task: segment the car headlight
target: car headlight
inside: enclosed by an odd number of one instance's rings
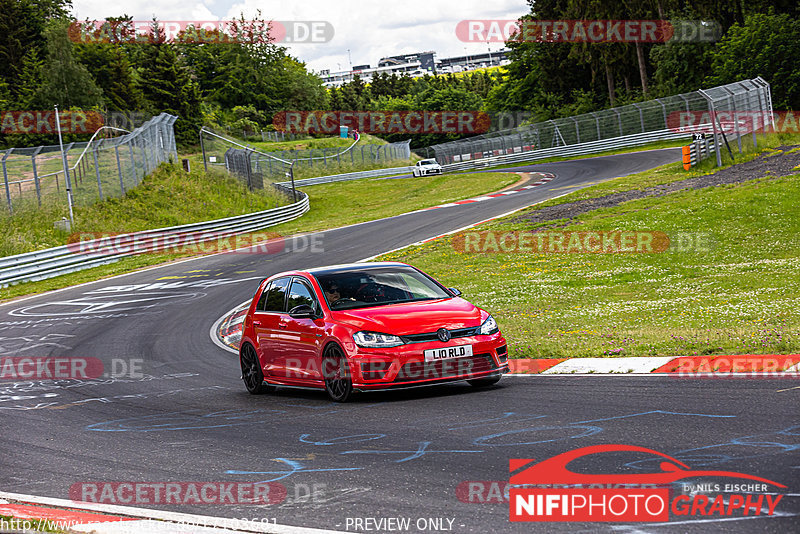
[[[373,332],[359,331],[353,335],[354,341],[358,346],[368,348],[385,348],[398,346],[404,344],[400,337],[393,335]]]
[[[498,332],[499,328],[496,322],[490,314],[489,317],[484,321],[479,330],[479,334],[484,335],[490,335]]]

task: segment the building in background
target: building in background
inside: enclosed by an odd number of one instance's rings
[[[508,64],[507,55],[508,50],[504,50],[452,57],[436,60],[436,53],[432,51],[405,54],[381,58],[375,68],[368,64],[355,66],[350,70],[336,71],[332,72],[328,69],[323,70],[318,73],[326,87],[337,87],[350,82],[357,73],[364,82],[369,83],[374,76],[382,73],[402,75],[406,74],[412,77],[419,77],[429,74],[445,74],[472,70]]]

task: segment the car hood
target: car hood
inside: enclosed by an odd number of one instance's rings
[[[452,329],[479,326],[482,321],[482,314],[480,309],[471,303],[461,298],[444,299],[378,306],[332,312],[333,318],[338,321],[347,323],[359,329],[397,335],[403,335],[432,332],[440,328]]]

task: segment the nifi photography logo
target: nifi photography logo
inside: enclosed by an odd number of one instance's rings
[[[529,459],[510,459],[510,522],[668,522],[671,514],[675,517],[698,516],[719,518],[773,515],[783,496],[773,490],[768,492],[768,487],[787,488],[780,483],[756,476],[732,471],[694,470],[678,460],[663,453],[643,447],[615,444],[579,448],[539,462]],[[639,456],[643,453],[660,457],[660,472],[633,474],[587,474],[571,471],[566,466],[572,462],[599,453],[634,454]],[[738,483],[697,483],[698,480],[721,478],[738,479]],[[674,482],[690,479],[691,483],[681,483],[676,492]]]

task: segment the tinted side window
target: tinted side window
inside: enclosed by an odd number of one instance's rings
[[[266,301],[271,283],[268,283],[264,288],[260,296],[256,306],[256,311],[264,311],[265,309]]]
[[[315,299],[311,290],[306,284],[297,279],[295,279],[292,284],[289,296],[289,301],[287,309],[291,310],[295,307],[304,304],[308,305],[317,310]]]
[[[288,278],[282,278],[272,282],[268,288],[264,311],[281,312],[285,311],[284,307],[285,301],[285,297],[290,279]]]

